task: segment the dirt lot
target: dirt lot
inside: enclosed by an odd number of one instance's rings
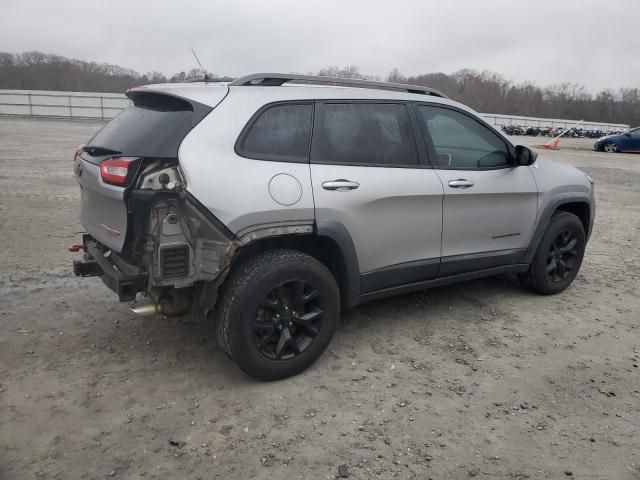
[[[565,293],[549,298],[526,293],[512,277],[488,279],[374,302],[347,312],[330,349],[310,371],[289,380],[263,384],[247,378],[216,346],[210,326],[187,319],[135,318],[99,280],[72,278],[67,246],[79,239],[78,194],[71,172],[73,149],[99,128],[100,124],[0,118],[0,291],[2,298],[0,341],[0,479],[49,478],[70,479],[125,478],[238,478],[334,478],[345,463],[350,478],[600,478],[615,479],[640,478],[640,239],[640,156],[588,152],[591,140],[567,140],[553,157],[581,168],[595,178],[599,213],[580,276]]]

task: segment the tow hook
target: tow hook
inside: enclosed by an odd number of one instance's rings
[[[86,252],[87,250],[85,245],[83,244],[74,244],[68,247],[68,249],[69,252],[77,252],[82,251]]]

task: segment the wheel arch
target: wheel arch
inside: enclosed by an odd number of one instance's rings
[[[583,225],[586,237],[589,238],[591,232],[592,222],[592,206],[588,197],[576,196],[565,196],[547,205],[540,217],[529,246],[525,254],[525,259],[526,263],[531,263],[546,229],[554,214],[559,211],[563,211],[571,213],[577,216]]]
[[[290,233],[261,237],[247,243],[239,248],[230,265],[230,270],[247,259],[259,253],[274,249],[283,248],[297,250],[309,255],[322,263],[330,270],[336,280],[341,294],[342,304],[346,307],[352,306],[356,297],[360,294],[360,275],[356,251],[351,237],[345,227],[337,222],[318,222],[311,232],[301,233]]]
[[[591,206],[585,201],[567,201],[569,202],[562,203],[558,205],[552,214],[559,211],[563,211],[571,213],[577,216],[580,220],[583,226],[585,233],[588,237],[590,230]]]

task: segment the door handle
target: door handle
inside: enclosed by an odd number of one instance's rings
[[[475,185],[473,181],[468,180],[464,179],[458,179],[456,180],[452,180],[448,182],[449,187],[454,188],[467,188],[471,187]]]
[[[346,191],[356,189],[361,185],[357,182],[355,182],[343,179],[337,179],[339,180],[328,181],[322,182],[322,187],[326,190]]]

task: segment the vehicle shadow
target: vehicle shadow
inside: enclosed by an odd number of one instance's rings
[[[243,374],[217,344],[212,320],[188,317],[135,317],[130,313],[118,308],[117,323],[107,322],[93,332],[87,340],[105,352],[115,356],[119,362],[134,366],[137,370],[187,377],[194,381],[210,384],[250,384],[261,383]],[[328,350],[338,359],[350,353],[355,345],[368,342],[363,336],[374,332],[382,338],[402,332],[413,332],[418,325],[426,327],[442,319],[464,322],[471,320],[470,309],[479,315],[495,310],[495,299],[506,295],[513,299],[529,295],[514,276],[499,276],[415,292],[372,301],[343,312],[336,336]],[[317,365],[325,364],[331,360],[321,358]],[[100,354],[95,360],[99,363],[105,361]]]

